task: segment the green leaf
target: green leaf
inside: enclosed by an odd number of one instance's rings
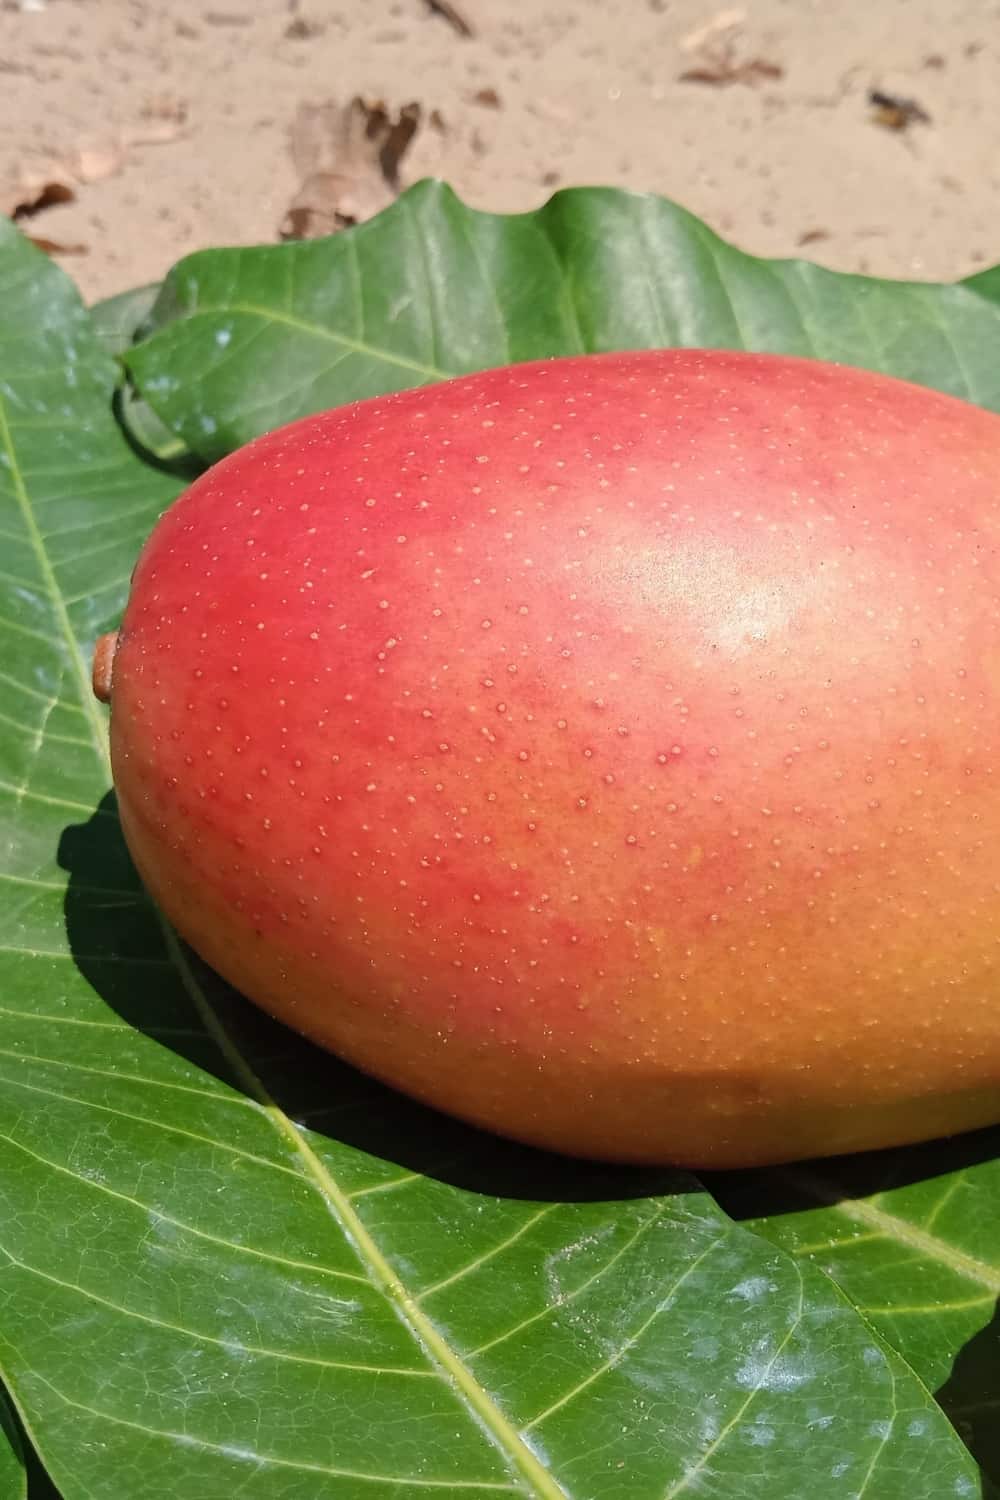
[[[113,356],[120,356],[131,346],[148,321],[160,290],[159,283],[151,283],[107,298],[91,306],[90,316],[93,332],[106,351]]]
[[[149,403],[191,449],[210,462],[269,428],[324,407],[509,362],[587,351],[683,345],[756,349],[817,356],[894,373],[994,407],[1000,406],[1000,309],[969,285],[884,282],[826,271],[803,261],[760,261],[727,245],[684,210],[662,199],[609,189],[569,189],[529,215],[501,216],[469,210],[444,184],[423,181],[371,222],[332,238],[273,247],[200,252],[183,260],[169,275],[151,314],[151,335],[125,355],[128,366]]]
[[[987,1473],[1000,1478],[1000,1314],[1000,1250],[996,1230],[1000,1188],[1000,1129],[913,1150],[722,1177],[712,1185],[724,1206],[763,1236],[829,1275],[886,1341],[899,1351],[939,1400]]]
[[[0,1495],[5,1500],[25,1500],[27,1483],[24,1458],[16,1419],[4,1393],[0,1389]]]
[[[192,462],[189,450],[162,422],[126,378],[124,367],[115,398],[117,415],[125,432],[132,438],[141,455],[152,462],[168,468],[180,478],[192,479],[202,466]],[[152,309],[160,290],[159,284],[150,284],[108,298],[90,307],[92,331],[109,354],[118,357],[125,353],[147,327]]]
[[[139,539],[177,487],[125,441],[110,412],[116,376],[66,281],[10,232],[0,239],[0,524],[17,575],[0,581],[7,676],[0,808],[10,856],[0,963],[0,1359],[35,1441],[67,1500],[197,1495],[269,1500],[502,1493],[601,1500],[707,1494],[755,1498],[978,1496],[977,1470],[921,1379],[818,1267],[736,1225],[691,1178],[609,1171],[552,1161],[462,1129],[385,1092],[255,1015],[165,934],[139,891],[114,820],[102,716],[90,698],[85,667],[94,633],[112,622]],[[344,357],[324,403],[401,370],[396,324],[417,352],[484,362],[502,333],[506,359],[636,330],[652,317],[648,285],[684,285],[686,261],[719,243],[669,207],[613,194],[565,194],[551,207],[535,277],[517,247],[539,243],[535,220],[474,217],[434,185],[403,201],[423,276],[419,308],[391,300],[413,270],[370,226],[322,244],[310,264],[316,303],[350,309],[360,271],[373,352]],[[151,378],[184,382],[184,392],[160,385],[172,428],[230,444],[267,410],[269,421],[302,413],[320,388],[303,346],[267,341],[267,318],[251,360],[234,334],[219,344],[229,311],[184,313],[183,267],[168,283],[157,316],[183,312],[128,356],[148,393]],[[300,322],[302,245],[207,262],[233,282],[244,258],[263,306],[274,276],[287,278],[282,306]],[[675,225],[654,277],[629,267],[628,242],[642,227],[635,212]],[[707,329],[716,314],[691,288],[685,327]],[[237,343],[228,372],[201,357]],[[188,363],[165,360],[190,324]],[[756,263],[746,262],[747,319]],[[478,322],[458,288],[473,286]]]
[[[6,1063],[18,1067],[16,1040],[7,1027],[23,1002],[58,1013],[65,1007],[64,979],[73,969],[62,913],[66,881],[58,862],[59,838],[68,818],[86,816],[107,788],[105,719],[89,693],[89,657],[95,637],[119,618],[138,544],[178,488],[137,461],[109,414],[116,367],[100,353],[88,318],[66,276],[0,219],[0,531],[4,542],[0,574],[0,810],[4,847],[0,876],[4,899],[0,921],[0,969],[3,975],[0,1040]],[[134,874],[124,860],[120,889],[101,873],[89,899],[107,907],[142,901]],[[9,1298],[11,1265],[5,1244],[0,1251],[3,1295]],[[84,1350],[69,1343],[65,1357],[80,1360]]]

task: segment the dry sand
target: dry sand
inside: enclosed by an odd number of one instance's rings
[[[718,6],[690,0],[455,0],[475,31],[469,39],[422,0],[0,0],[0,187],[8,204],[23,174],[76,173],[76,201],[38,213],[25,228],[80,251],[59,256],[90,299],[158,278],[183,253],[202,246],[273,241],[299,180],[288,149],[290,124],[301,101],[346,100],[355,93],[439,111],[443,128],[423,127],[404,165],[404,180],[439,174],[474,206],[505,212],[536,207],[558,186],[603,183],[662,193],[687,206],[740,246],[765,255],[803,255],[837,268],[919,279],[950,279],[1000,260],[1000,4],[979,0],[749,0],[698,49],[689,36],[718,17]],[[734,66],[759,59],[781,74],[716,85],[679,79],[686,68],[711,66],[724,45]],[[868,97],[873,87],[916,100],[929,118],[896,132],[876,123]],[[495,90],[499,107],[475,100],[482,90]]]

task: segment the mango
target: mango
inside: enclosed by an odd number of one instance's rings
[[[823,362],[716,351],[673,350],[566,358],[499,369],[327,411],[261,437],[207,471],[160,519],[139,560],[121,630],[98,675],[112,702],[111,749],[122,828],[141,875],[161,910],[208,963],[268,1012],[372,1075],[467,1122],[561,1153],[626,1162],[730,1168],[907,1143],[1000,1122],[1000,416],[914,385]]]

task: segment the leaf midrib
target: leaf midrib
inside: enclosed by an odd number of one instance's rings
[[[176,320],[183,325],[193,325],[204,319],[240,316],[257,320],[265,324],[278,324],[315,339],[340,346],[350,354],[355,354],[409,371],[422,376],[429,381],[442,381],[452,378],[453,373],[423,361],[409,359],[405,356],[317,323],[313,323],[277,308],[246,302],[236,302],[219,305],[208,302],[199,302],[198,307]],[[159,338],[169,333],[171,325],[167,324],[164,329],[150,337],[147,344],[152,348]]]
[[[522,1479],[529,1481],[538,1500],[568,1500],[568,1494],[539,1461],[526,1442],[408,1292],[338,1183],[286,1114],[277,1105],[220,1022],[186,958],[172,928],[161,917],[165,941],[185,988],[207,1029],[245,1091],[256,1100],[277,1131],[299,1156],[303,1170],[350,1242],[371,1279],[392,1306],[413,1337],[451,1381],[451,1385]]]
[[[861,1223],[883,1235],[946,1266],[960,1276],[986,1288],[992,1293],[1000,1293],[1000,1270],[958,1249],[931,1233],[862,1199],[845,1198],[834,1182],[812,1173],[789,1168],[779,1169],[779,1174],[817,1201],[857,1223]]]

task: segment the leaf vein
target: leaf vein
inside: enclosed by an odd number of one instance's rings
[[[127,1318],[169,1332],[176,1333],[197,1342],[210,1344],[231,1352],[239,1352],[291,1363],[355,1373],[437,1379],[436,1373],[428,1369],[397,1367],[329,1359],[247,1343],[236,1338],[223,1338],[126,1306],[78,1284],[56,1276],[15,1256],[7,1247],[0,1245],[0,1252],[18,1269]]]
[[[813,1173],[784,1168],[778,1170],[778,1174],[815,1199],[848,1218],[952,1269],[956,1274],[983,1286],[993,1293],[1000,1293],[1000,1270],[948,1244],[938,1237],[863,1200],[845,1198],[834,1184]]]
[[[109,1187],[31,1149],[7,1133],[0,1132],[0,1139],[41,1164],[93,1190],[125,1203],[161,1223],[169,1225],[183,1233],[233,1252],[271,1263],[350,1283],[369,1289],[369,1279],[359,1274],[285,1256],[218,1236],[165,1213],[161,1210],[130,1195]]]

